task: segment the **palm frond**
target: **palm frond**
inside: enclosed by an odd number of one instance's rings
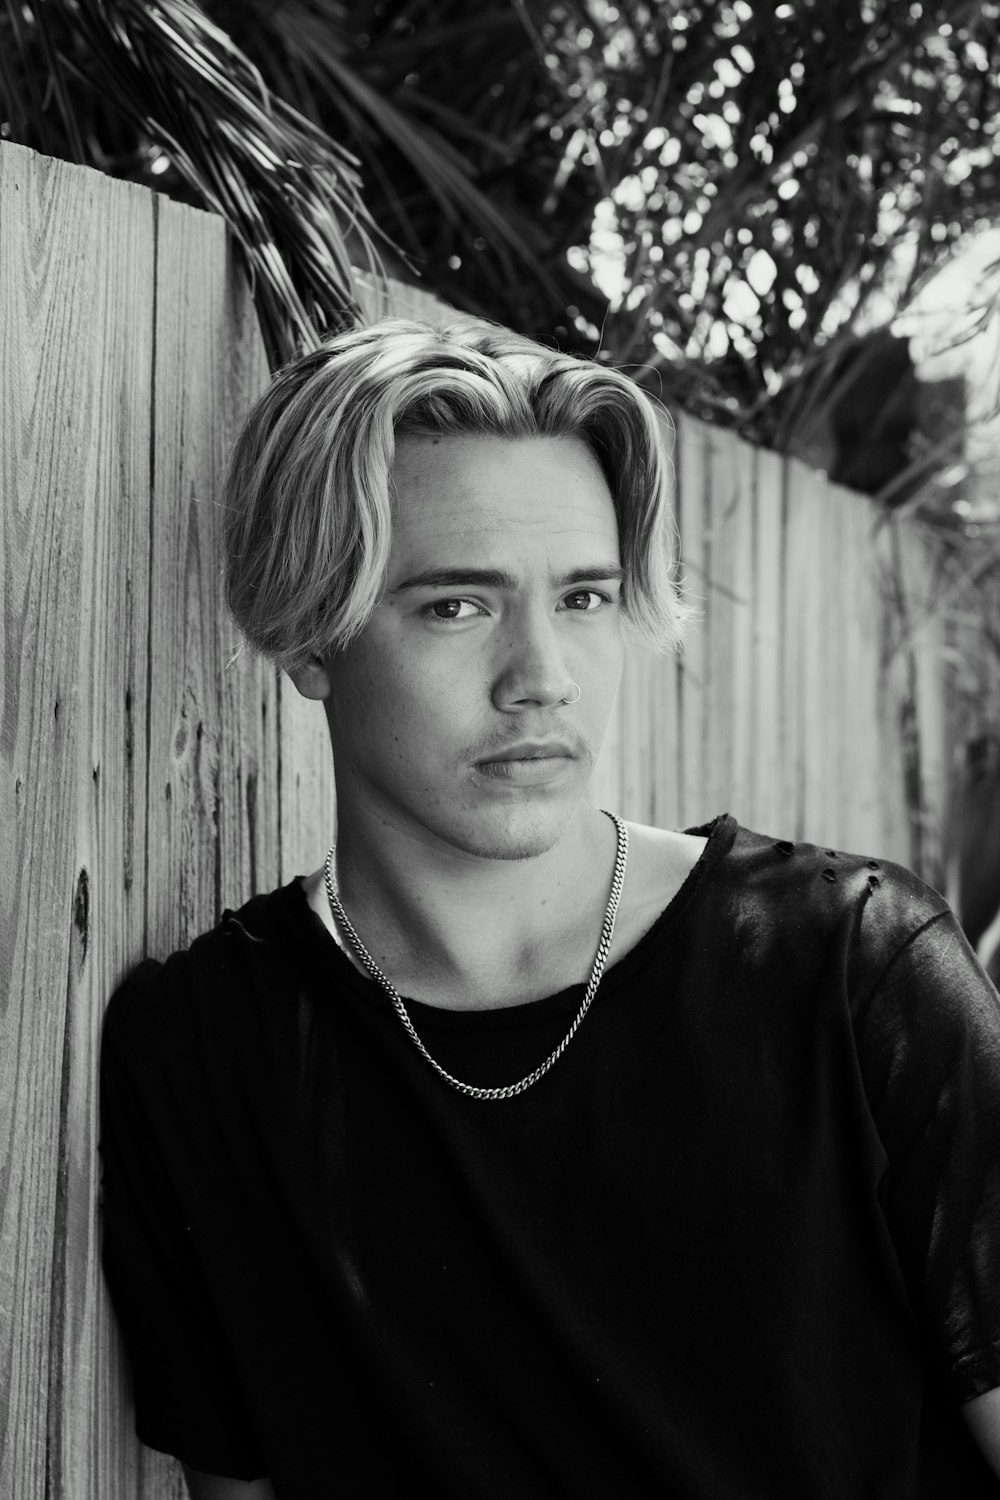
[[[356,157],[268,89],[257,67],[192,0],[36,0],[31,35],[17,0],[4,0],[9,33],[20,53],[36,119],[42,115],[36,78],[39,61],[44,57],[70,141],[68,154],[96,166],[74,113],[91,89],[139,128],[150,152],[163,152],[196,200],[225,217],[246,263],[270,360],[279,365],[299,349],[313,347],[325,331],[349,326],[361,316],[351,256],[363,261],[377,286],[384,280],[378,229],[363,200]],[[67,78],[80,84],[71,103]]]
[[[534,160],[554,154],[547,132],[554,118],[569,106],[536,59],[517,7],[508,0],[481,0],[473,9],[457,0],[388,0],[373,19],[370,6],[344,4],[337,0],[247,0],[238,17],[226,12],[240,36],[270,36],[266,73],[274,88],[286,95],[307,85],[311,117],[331,133],[349,140],[362,161],[375,217],[424,264],[443,294],[468,307],[469,273],[478,260],[485,263],[484,279],[506,302],[513,287],[537,286],[548,303],[567,300],[562,244],[553,246],[551,226],[519,199]],[[513,100],[514,76],[525,80],[527,96]],[[464,261],[461,277],[449,271],[450,259]],[[503,305],[493,305],[492,316],[504,317]]]

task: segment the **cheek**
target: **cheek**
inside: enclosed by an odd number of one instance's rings
[[[398,648],[391,651],[358,651],[340,681],[335,683],[333,697],[343,740],[352,743],[360,754],[383,763],[437,757],[462,719],[461,705],[465,698],[463,674],[457,670],[454,661],[429,658],[427,653],[408,653]]]
[[[357,647],[332,675],[331,722],[336,724],[341,744],[378,744],[386,735],[390,728],[399,694],[399,685],[395,682],[390,661],[380,661],[376,653]]]

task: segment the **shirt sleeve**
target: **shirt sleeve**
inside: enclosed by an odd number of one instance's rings
[[[903,944],[886,967],[856,1017],[856,1034],[869,1102],[889,1162],[883,1184],[885,1212],[908,1291],[928,1345],[930,1357],[959,1404],[1000,1384],[1000,996],[979,964],[954,915],[947,908],[928,918]]]
[[[116,993],[107,1012],[101,1050],[102,1260],[106,1279],[124,1340],[133,1376],[137,1435],[149,1447],[172,1454],[194,1469],[241,1479],[264,1477],[266,1471],[220,1325],[192,1247],[176,1185],[171,1176],[151,1106],[156,1097],[155,1037],[143,1029],[151,1008],[143,1002],[162,987],[164,969],[148,962]]]

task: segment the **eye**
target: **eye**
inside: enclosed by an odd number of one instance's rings
[[[612,601],[609,596],[596,590],[577,590],[563,598],[564,605],[569,609],[578,612],[594,612]]]
[[[481,611],[470,601],[456,598],[437,600],[429,605],[425,611],[434,619],[448,621],[469,618]]]

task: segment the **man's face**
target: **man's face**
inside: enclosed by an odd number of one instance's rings
[[[327,702],[340,802],[401,831],[485,858],[518,859],[540,854],[558,842],[581,798],[601,745],[622,668],[620,554],[614,505],[599,463],[580,438],[504,439],[480,436],[400,437],[393,467],[394,523],[386,591],[360,638],[326,664],[332,690]]]

